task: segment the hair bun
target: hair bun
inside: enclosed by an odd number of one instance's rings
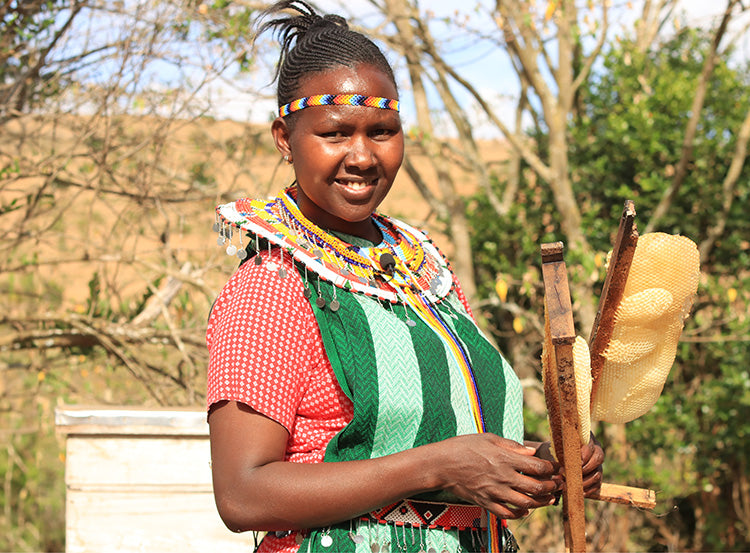
[[[302,34],[321,32],[327,29],[341,28],[342,29],[349,29],[347,21],[341,16],[333,14],[327,14],[323,16],[316,14],[304,16],[307,24]]]
[[[339,15],[335,14],[326,14],[320,19],[328,24],[332,24],[347,29],[349,28],[348,24],[345,18]]]

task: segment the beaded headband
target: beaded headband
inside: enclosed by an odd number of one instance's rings
[[[399,111],[399,101],[381,97],[367,96],[359,94],[321,94],[297,99],[280,107],[278,112],[280,117],[284,117],[289,114],[311,106],[334,105],[347,105],[371,107]]]

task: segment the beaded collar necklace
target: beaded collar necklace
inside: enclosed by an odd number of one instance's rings
[[[308,270],[341,288],[370,295],[393,302],[411,303],[404,294],[423,296],[428,303],[436,303],[449,294],[454,283],[446,260],[424,234],[400,221],[378,214],[372,216],[383,237],[381,244],[369,247],[355,246],[316,225],[302,214],[296,203],[296,188],[293,184],[272,201],[243,199],[217,207],[214,228],[219,234],[218,242],[226,247],[227,253],[243,259],[248,256],[248,250],[261,251],[260,239],[265,242],[270,253],[271,245],[280,246],[280,259],[286,252],[305,267],[305,287],[307,291],[307,276]],[[248,246],[243,246],[242,235],[247,234],[252,238]],[[262,263],[262,258],[256,255],[255,262]],[[282,263],[277,270],[284,271]],[[234,233],[233,228],[244,232]]]

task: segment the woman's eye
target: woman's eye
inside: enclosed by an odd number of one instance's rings
[[[380,129],[375,129],[375,130],[371,132],[371,136],[375,138],[384,138],[392,136],[395,132],[391,129],[386,128],[382,128]]]

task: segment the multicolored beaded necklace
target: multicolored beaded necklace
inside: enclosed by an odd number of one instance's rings
[[[350,244],[316,225],[302,214],[295,201],[296,189],[293,185],[272,201],[243,199],[216,207],[217,220],[213,228],[220,234],[219,241],[222,245],[228,241],[227,253],[245,259],[247,251],[240,242],[239,247],[233,243],[233,237],[242,235],[233,233],[234,228],[251,234],[256,240],[248,246],[257,252],[260,248],[258,238],[279,247],[320,277],[342,288],[371,295],[396,303],[406,302],[396,290],[407,288],[416,294],[425,295],[429,303],[438,302],[449,293],[453,285],[452,276],[445,260],[423,233],[399,221],[374,213],[373,220],[383,234],[383,242],[377,246],[361,247]]]

